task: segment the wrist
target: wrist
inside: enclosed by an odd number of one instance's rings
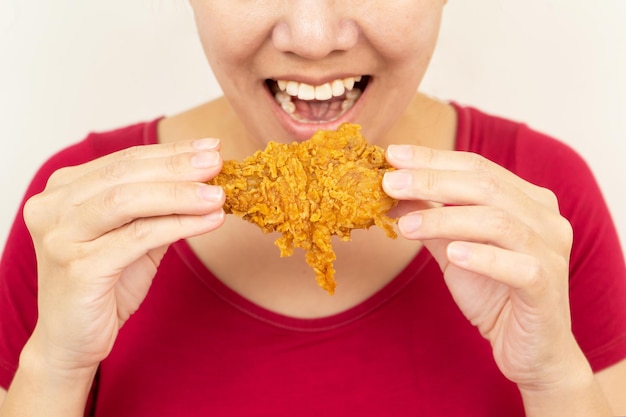
[[[595,378],[592,369],[581,351],[577,358],[569,362],[569,366],[564,370],[560,378],[544,383],[539,382],[525,385],[518,385],[525,407],[527,417],[570,416],[583,416],[587,417],[612,415],[607,401]]]
[[[75,362],[63,359],[63,355],[56,354],[58,349],[43,342],[38,336],[37,330],[35,331],[24,347],[20,355],[19,362],[19,368],[28,374],[36,376],[43,381],[49,380],[61,384],[69,383],[67,384],[90,385],[97,370],[99,363],[78,366]]]
[[[97,365],[90,367],[76,368],[61,366],[45,354],[32,336],[25,346],[21,353],[18,368],[2,406],[1,415],[13,416],[11,415],[83,417],[85,408],[97,369]]]
[[[67,417],[71,416],[82,417],[97,369],[97,365],[77,368],[65,366],[57,360],[47,354],[47,350],[38,342],[35,334],[33,334],[20,354],[19,365],[2,407],[2,415],[62,416]]]

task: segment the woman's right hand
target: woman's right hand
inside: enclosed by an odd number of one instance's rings
[[[121,327],[138,308],[146,295],[159,264],[169,245],[180,239],[209,232],[224,223],[224,194],[222,189],[204,183],[219,172],[222,162],[219,152],[219,142],[213,138],[194,141],[134,147],[114,153],[79,166],[62,168],[51,176],[44,191],[28,200],[24,211],[25,221],[32,236],[37,257],[39,320],[29,343],[46,364],[60,371],[94,369],[109,353]]]

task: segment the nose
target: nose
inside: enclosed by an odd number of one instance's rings
[[[276,48],[283,52],[290,52],[304,58],[313,60],[323,58],[335,51],[344,51],[350,49],[358,42],[359,30],[355,21],[344,15],[336,5],[343,1],[325,0],[290,0],[284,2],[284,12],[281,17],[276,23],[272,31],[272,40]]]

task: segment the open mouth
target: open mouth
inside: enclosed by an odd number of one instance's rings
[[[296,121],[304,123],[327,123],[338,119],[354,106],[367,86],[370,80],[370,76],[359,76],[340,79],[316,86],[289,80],[266,80],[266,84],[273,95],[276,101],[283,111]]]

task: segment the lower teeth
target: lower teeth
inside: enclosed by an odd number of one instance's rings
[[[342,102],[342,106],[341,107],[344,112],[351,108],[354,105],[355,101],[356,100],[354,100],[347,99]]]
[[[280,103],[283,110],[287,113],[292,115],[295,113],[296,107],[294,103],[290,101],[286,101],[288,102],[284,102]]]
[[[287,114],[291,115],[296,120],[302,121],[302,119],[295,114],[296,110],[296,105],[292,101],[292,97],[284,91],[280,91],[275,94],[275,100]],[[347,92],[344,100],[342,101],[341,106],[342,112],[335,119],[342,116],[346,112],[354,105],[357,99],[361,96],[362,92],[361,90],[356,88]]]

